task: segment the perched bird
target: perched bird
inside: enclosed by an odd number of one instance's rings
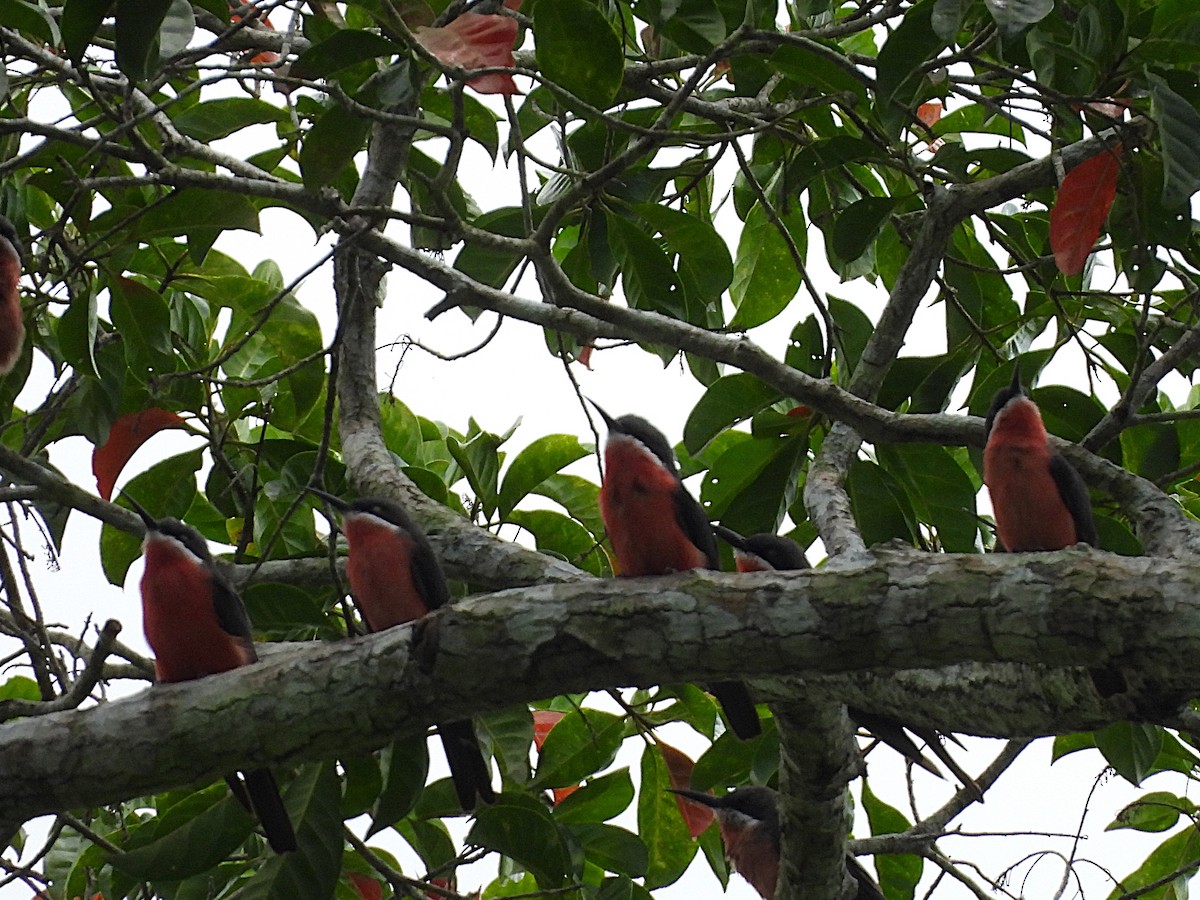
[[[12,370],[20,356],[24,341],[25,333],[18,287],[23,261],[23,249],[12,223],[5,216],[0,216],[0,376]]]
[[[686,789],[669,789],[675,793],[712,809],[716,815],[727,857],[736,871],[766,900],[774,900],[780,865],[780,831],[777,793],[768,787],[749,786],[737,788],[720,797]],[[885,900],[884,894],[854,857],[847,855],[846,866],[858,886],[856,900]]]
[[[632,414],[615,419],[593,403],[609,428],[604,451],[604,470],[598,504],[616,560],[617,575],[629,577],[667,574],[700,568],[719,569],[719,561],[714,533],[699,503],[687,492],[678,473],[672,450],[663,434],[645,420]],[[757,711],[743,682],[716,682],[708,686],[721,705],[731,728],[738,737],[746,740],[762,733]]]
[[[155,519],[126,495],[146,526],[143,573],[141,588],[145,636],[154,652],[157,679],[161,682],[189,681],[254,663],[257,659],[246,609],[235,589],[216,566],[203,537],[196,530],[174,518]],[[273,775],[265,768],[226,777],[233,792],[259,818],[271,848],[279,854],[297,850],[296,837]]]
[[[400,504],[384,498],[367,497],[351,502],[313,488],[308,488],[339,512],[349,548],[347,571],[350,586],[369,629],[374,633],[418,619],[450,602],[450,589],[424,532],[412,521]],[[464,811],[474,810],[478,797],[491,804],[495,799],[489,767],[483,756],[470,720],[461,720],[438,725],[457,796]]]
[[[853,721],[916,765],[939,777],[943,777],[936,765],[926,758],[908,735],[906,728],[922,740],[979,802],[983,802],[983,793],[976,783],[957,763],[942,744],[941,737],[935,729],[918,726],[906,726],[890,717],[850,707],[848,711]],[[811,568],[801,547],[793,541],[775,534],[763,533],[745,537],[721,525],[714,525],[713,530],[734,549],[735,562],[738,572],[801,570]],[[948,739],[959,743],[951,734]]]
[[[1097,544],[1097,536],[1087,489],[1079,474],[1061,455],[1051,448],[1039,409],[1021,385],[1019,366],[1015,366],[1011,383],[995,395],[985,420],[984,480],[991,495],[1000,549],[1012,552],[1059,550],[1078,543]]]

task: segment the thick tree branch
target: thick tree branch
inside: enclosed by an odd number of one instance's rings
[[[1083,721],[1068,710],[1028,708],[1024,721],[1003,720],[1004,727],[1023,736],[1095,728],[1095,708],[1111,709],[1109,721],[1169,719],[1186,698],[1200,694],[1200,672],[1192,663],[1200,652],[1200,566],[1091,552],[1066,551],[1052,554],[975,556],[883,554],[868,564],[834,571],[740,575],[694,572],[667,578],[610,580],[534,587],[468,599],[417,624],[362,638],[275,655],[255,665],[184,685],[159,686],[126,701],[4,724],[0,733],[0,822],[19,823],[32,815],[128,798],[258,763],[290,763],[374,748],[436,722],[565,692],[673,681],[887,672],[968,664],[1028,665],[1113,670],[1127,675],[1128,691],[1094,699]],[[943,730],[960,730],[963,724],[929,710],[931,723]],[[979,703],[978,720],[986,719],[988,703]]]

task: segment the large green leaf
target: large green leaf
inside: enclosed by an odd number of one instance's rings
[[[802,256],[806,247],[806,226],[801,209],[797,205],[777,221],[772,221],[772,217],[760,203],[756,203],[748,214],[739,240],[730,295],[737,311],[730,323],[730,328],[743,329],[760,325],[771,320],[786,308],[800,287],[801,277],[790,248],[779,227],[783,227]]]
[[[912,854],[879,854],[874,857],[880,885],[889,900],[912,900],[923,871],[923,861],[920,856]],[[881,835],[906,832],[912,826],[900,811],[880,800],[871,790],[869,783],[863,779],[862,802],[868,818],[872,835]]]
[[[621,42],[608,20],[594,3],[583,0],[555,0],[549,3],[539,3],[534,8],[534,37],[538,63],[543,75],[552,83],[558,84],[592,106],[603,109],[610,105],[616,95],[622,80],[624,60]]]
[[[651,890],[671,884],[679,879],[695,855],[697,848],[680,813],[674,797],[667,789],[671,787],[667,766],[656,744],[648,743],[643,750],[640,769],[641,775],[637,809],[638,833],[648,852],[648,862],[644,885]]]
[[[557,824],[542,802],[533,796],[503,793],[496,801],[477,810],[475,823],[467,837],[468,842],[496,851],[518,862],[536,877],[539,886],[544,889],[560,887],[582,867],[582,852],[568,831]]]
[[[111,854],[108,861],[127,874],[146,881],[163,881],[178,880],[207,871],[232,854],[248,837],[254,826],[254,820],[234,797],[226,793],[223,797],[204,809],[148,843],[128,852]]]
[[[710,386],[690,414],[684,428],[683,441],[690,454],[699,453],[716,435],[740,421],[748,419],[779,398],[778,391],[761,382],[758,378],[747,373],[735,373],[721,378]]]
[[[1152,72],[1147,72],[1156,123],[1161,132],[1165,175],[1163,186],[1163,204],[1168,207],[1178,207],[1184,205],[1200,187],[1200,113],[1193,104],[1171,88],[1168,80]]]
[[[498,498],[498,510],[501,518],[505,518],[521,500],[540,486],[549,477],[559,472],[569,464],[587,455],[589,451],[579,443],[578,436],[563,434],[550,434],[535,440],[513,458],[504,476]]]
[[[422,734],[393,742],[381,752],[381,762],[384,774],[383,788],[371,811],[372,821],[367,833],[368,837],[391,825],[409,813],[415,805],[425,784],[428,773],[429,762],[426,737]]]
[[[549,732],[539,754],[537,772],[533,784],[540,789],[571,786],[611,764],[624,737],[625,723],[622,717],[592,709],[576,709],[566,714]]]

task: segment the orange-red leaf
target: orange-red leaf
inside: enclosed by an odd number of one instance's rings
[[[930,127],[940,119],[944,108],[940,100],[934,100],[922,104],[918,107],[917,114],[918,119],[924,124]]]
[[[534,740],[536,748],[540,751],[550,731],[564,716],[564,712],[548,710],[535,710],[533,714],[534,728]],[[577,790],[577,785],[553,789],[553,801],[555,806],[572,793]]]
[[[690,789],[691,778],[694,767],[694,761],[680,750],[660,740],[658,746],[666,765],[671,786],[678,789]],[[692,837],[697,839],[711,824],[715,815],[711,809],[695,802],[676,795],[677,805]]]
[[[1066,275],[1075,275],[1081,272],[1106,220],[1115,197],[1121,146],[1111,152],[1104,151],[1090,158],[1071,170],[1062,181],[1050,216],[1050,242],[1058,269]]]
[[[383,891],[380,883],[367,875],[355,872],[347,872],[348,879],[362,900],[382,900]]]
[[[108,501],[120,472],[135,452],[154,434],[164,429],[180,427],[184,420],[174,412],[160,408],[151,408],[143,411],[125,415],[116,420],[111,427],[108,440],[93,451],[92,466],[99,495]]]
[[[469,69],[514,66],[513,47],[519,28],[516,20],[506,16],[466,12],[443,27],[424,27],[416,29],[415,34],[418,41],[442,63]],[[489,73],[469,80],[467,84],[480,94],[514,94],[520,93],[511,75],[504,73]]]

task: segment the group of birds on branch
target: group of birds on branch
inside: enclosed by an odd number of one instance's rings
[[[744,537],[710,521],[682,483],[671,447],[662,433],[638,415],[613,416],[596,406],[608,429],[599,504],[618,574],[623,577],[663,575],[691,569],[719,569],[718,535],[733,547],[737,572],[808,569],[810,564],[798,544],[771,533]],[[141,587],[145,634],[154,653],[158,681],[186,681],[244,666],[256,660],[250,622],[240,596],[215,563],[202,534],[177,519],[156,519],[126,494],[146,526]],[[984,480],[992,497],[999,549],[1014,552],[1057,550],[1080,543],[1097,543],[1087,489],[1071,465],[1051,448],[1039,410],[1023,389],[1016,367],[1010,385],[998,392],[987,415]],[[349,501],[311,488],[339,514],[348,547],[347,577],[367,628],[374,632],[417,620],[451,601],[448,584],[425,534],[395,501],[374,496]],[[764,898],[773,898],[779,870],[780,834],[776,793],[766,786],[739,787],[719,797],[682,789],[676,793],[714,809],[731,863]],[[465,812],[495,799],[490,770],[469,720],[440,724],[439,728],[456,793]],[[0,374],[11,370],[22,351],[24,332],[17,288],[23,253],[12,223],[0,215]],[[272,849],[283,854],[297,849],[296,836],[271,771],[259,768],[227,779],[235,795],[257,816]],[[736,736],[747,740],[761,734],[759,715],[745,683],[726,680],[708,685]],[[896,719],[851,708],[853,721],[914,763],[940,776]],[[909,727],[979,801],[981,790],[952,758],[933,729]],[[878,900],[883,894],[852,858],[847,861],[861,900]]]

